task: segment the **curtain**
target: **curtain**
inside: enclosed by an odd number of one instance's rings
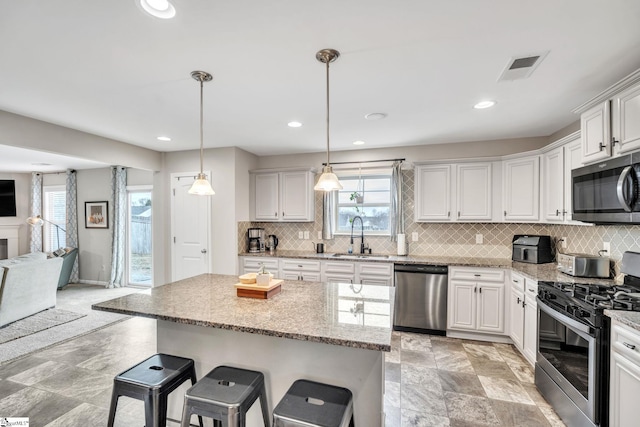
[[[323,192],[323,217],[322,238],[326,240],[330,240],[334,238],[333,232],[334,228],[335,213],[336,199],[337,191],[329,191],[327,192]]]
[[[32,172],[31,187],[30,216],[33,217],[42,214],[42,203],[43,181],[43,177],[41,173],[36,172]],[[42,252],[43,248],[42,227],[36,226],[29,226],[30,238],[30,252]]]
[[[123,279],[124,275],[125,259],[126,218],[127,206],[126,183],[126,168],[119,166],[113,166],[111,170],[112,212],[112,250],[111,273],[109,282],[107,287],[111,288],[124,286]]]
[[[390,222],[391,241],[397,241],[397,234],[404,234],[405,227],[404,220],[403,193],[403,187],[402,162],[399,161],[394,162],[392,167],[391,188]]]
[[[78,226],[77,203],[77,175],[75,170],[66,170],[66,218],[65,222],[66,236],[66,247],[78,248]],[[72,268],[69,283],[78,283],[79,279],[79,266],[78,257],[76,257]]]

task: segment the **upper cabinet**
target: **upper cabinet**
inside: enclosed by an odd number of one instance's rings
[[[571,170],[582,166],[582,145],[577,132],[550,145],[551,149],[545,149],[542,156],[542,203],[543,221],[563,223],[571,220]]]
[[[539,206],[540,192],[540,155],[529,156],[509,159],[503,162],[503,193],[504,221],[524,221],[535,222],[540,219],[540,210]]]
[[[582,150],[582,163],[587,164],[603,160],[635,150],[640,149],[640,69],[623,79],[600,94],[574,110],[575,113],[581,114]]]
[[[417,165],[415,169],[415,221],[420,222],[479,221],[492,221],[493,190],[492,185],[493,179],[492,162],[471,162],[470,163]]]
[[[303,170],[257,171],[251,171],[251,220],[267,222],[306,222],[313,221],[315,212],[314,205],[315,196],[313,190],[314,176],[312,171],[308,169]]]

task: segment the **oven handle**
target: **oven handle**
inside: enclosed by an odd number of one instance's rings
[[[624,192],[624,184],[630,173],[632,169],[632,166],[628,166],[624,168],[619,177],[616,188],[617,192],[617,196],[618,200],[626,212],[631,212],[632,209],[628,200],[626,200]]]
[[[537,302],[538,308],[546,313],[553,318],[563,323],[592,337],[595,336],[595,330],[591,327],[575,320],[557,311],[550,307],[537,297]]]

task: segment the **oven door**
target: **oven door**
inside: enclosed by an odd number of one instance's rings
[[[600,163],[572,170],[572,185],[573,219],[583,221],[597,223],[631,223],[633,217],[632,213],[640,211],[640,205],[638,201],[638,178],[640,170],[640,165],[633,165],[631,155],[613,159]]]
[[[598,388],[599,384],[598,359],[599,355],[598,340],[600,330],[581,323],[557,311],[538,299],[538,344],[536,370],[542,369],[555,384],[552,391],[549,384],[538,384],[538,373],[536,373],[536,384],[561,416],[574,413],[576,408],[594,424],[599,424],[599,401]],[[565,396],[572,402],[575,408],[568,408]],[[559,394],[556,385],[563,393],[562,399],[556,398]],[[574,415],[566,415],[566,418],[573,418]],[[549,333],[550,329],[556,333]]]

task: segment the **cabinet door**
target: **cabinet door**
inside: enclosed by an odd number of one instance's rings
[[[544,204],[544,218],[549,221],[560,222],[564,220],[564,180],[565,176],[564,169],[564,147],[559,147],[544,154],[543,158]]]
[[[611,134],[610,125],[610,102],[607,101],[581,114],[581,128],[582,150],[583,163],[590,163],[611,157],[611,149],[610,138]]]
[[[572,182],[571,171],[582,166],[582,147],[580,139],[576,139],[576,140],[565,145],[564,150],[564,159],[565,163],[564,174],[564,208],[566,212],[565,216],[565,220],[570,221],[572,220]]]
[[[263,221],[273,221],[279,219],[278,199],[279,187],[279,178],[278,173],[266,173],[262,174],[254,174],[255,184],[255,219]]]
[[[421,165],[416,167],[415,172],[415,219],[417,222],[432,221],[450,221],[451,217],[451,165]]]
[[[525,315],[523,303],[524,299],[524,294],[512,286],[511,291],[510,318],[510,336],[517,348],[521,351],[523,347],[524,327]]]
[[[301,280],[318,282],[321,280],[321,276],[319,272],[301,272]]]
[[[359,283],[366,285],[391,286],[392,286],[392,280],[391,278],[379,277],[360,277],[359,279]]]
[[[295,172],[280,172],[280,213],[282,221],[310,221],[314,219],[314,214],[310,200],[313,201],[313,196],[311,188],[310,173],[305,171],[299,171]]]
[[[640,84],[639,84],[622,92],[613,99],[613,137],[617,142],[617,151],[620,153],[625,153],[633,150],[640,149]]]
[[[302,280],[301,277],[301,273],[296,271],[282,271],[281,277],[285,280]]]
[[[476,330],[476,320],[477,306],[476,301],[477,287],[476,283],[460,281],[450,280],[448,296],[448,329]]]
[[[492,218],[492,167],[490,163],[472,163],[470,164],[461,164],[457,165],[457,213],[456,218],[459,220],[485,220],[490,221]]]
[[[504,162],[504,219],[507,221],[538,221],[540,216],[539,213],[539,156],[532,156],[516,159],[508,160]]]
[[[498,284],[478,283],[477,295],[478,303],[478,313],[477,330],[498,333],[504,333],[504,284]]]
[[[526,296],[525,302],[524,325],[524,330],[523,353],[526,359],[533,365],[535,365],[537,349],[537,305],[535,300]]]
[[[611,355],[610,373],[611,377],[610,382],[611,387],[610,394],[610,403],[609,410],[611,427],[621,427],[637,425],[638,421],[637,400],[640,395],[640,366],[618,353],[614,351]]]
[[[326,273],[322,275],[321,280],[324,282],[350,283],[354,283],[355,279],[355,274],[350,274],[330,273]]]

